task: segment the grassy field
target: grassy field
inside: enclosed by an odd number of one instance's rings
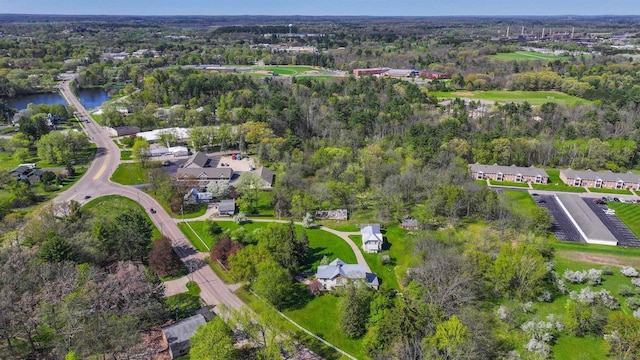
[[[153,232],[152,237],[154,239],[161,237],[161,234],[142,207],[133,200],[117,195],[109,195],[93,199],[84,205],[83,209],[88,211],[97,212],[104,218],[114,218],[118,215],[124,213],[130,213],[137,212],[143,215],[151,224]]]
[[[132,160],[132,151],[128,150],[122,150],[120,153],[121,157],[120,155],[121,160]]]
[[[627,189],[618,189],[598,188],[589,188],[590,193],[591,192],[598,193],[615,194],[628,195],[632,195],[631,191]]]
[[[528,183],[516,182],[498,181],[494,180],[489,180],[490,184],[490,185],[501,186],[509,186],[514,187],[529,188]],[[486,184],[485,182],[481,180],[482,182]]]
[[[545,170],[549,177],[549,184],[532,184],[532,187],[537,190],[557,191],[572,192],[586,192],[586,189],[582,187],[570,186],[565,185],[559,176],[561,169],[545,169]]]
[[[638,237],[640,237],[640,204],[632,204],[624,203],[610,202],[606,205],[610,208],[616,211],[617,217]]]
[[[291,76],[295,76],[304,73],[308,71],[317,71],[317,69],[312,67],[306,66],[290,66],[286,65],[284,66],[266,66],[254,67],[254,70],[259,71],[270,71],[276,74],[280,75]]]
[[[570,58],[569,56],[561,56],[528,51],[518,51],[510,53],[500,53],[490,56],[491,59],[502,61],[525,60],[540,60],[544,61],[561,60],[566,60]]]
[[[446,92],[429,92],[430,97],[432,95],[438,98],[468,98],[472,100],[485,100],[499,103],[518,102],[522,102],[526,101],[532,105],[541,105],[548,102],[565,104],[566,105],[574,105],[578,103],[591,103],[590,101],[566,94],[561,92],[553,91],[504,91],[496,90],[494,91],[468,91]]]
[[[112,176],[111,181],[124,185],[132,185],[143,184],[148,182],[147,172],[137,163],[123,163],[119,164]]]
[[[332,260],[338,257],[348,263],[356,263],[355,255],[349,245],[343,240],[337,236],[319,229],[304,229],[302,226],[296,225],[297,232],[306,231],[309,242],[309,255],[302,271],[307,272],[314,272],[322,259],[325,256]],[[185,235],[198,250],[202,252],[207,252],[207,246],[211,249],[213,238],[206,230],[206,222],[202,221],[194,221],[190,222],[191,226],[204,242],[206,245],[205,247],[200,240],[189,228],[186,224],[182,223],[178,225]],[[269,224],[265,222],[255,222],[242,225],[239,225],[232,221],[218,221],[218,223],[223,230],[233,231],[241,227],[250,232],[256,229],[265,227]]]
[[[354,340],[350,339],[344,334],[340,328],[340,322],[336,319],[340,319],[340,308],[341,298],[329,294],[314,297],[303,309],[289,310],[284,311],[285,314],[305,328],[353,356],[359,359],[369,359],[364,352],[361,340]]]

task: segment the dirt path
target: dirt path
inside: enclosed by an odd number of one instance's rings
[[[621,267],[622,266],[629,266],[640,267],[640,257],[622,256],[581,252],[575,251],[559,251],[557,255],[571,260],[589,263]]]

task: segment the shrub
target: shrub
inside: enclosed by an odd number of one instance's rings
[[[637,309],[633,312],[633,316],[637,319],[640,319],[640,308],[638,309]]]
[[[631,281],[632,284],[637,287],[640,287],[640,278],[633,278]]]
[[[233,218],[236,223],[241,225],[246,223],[249,221],[247,217],[244,213],[237,213]]]
[[[547,317],[546,321],[531,320],[523,324],[521,328],[525,333],[531,337],[527,344],[525,346],[526,350],[535,353],[541,358],[548,358],[551,353],[551,348],[549,344],[558,336],[559,332],[564,329],[564,325],[552,314]]]
[[[569,289],[568,287],[562,279],[557,279],[555,283],[556,288],[560,294],[567,294],[569,293]]]
[[[639,275],[638,271],[634,268],[629,266],[626,266],[621,269],[622,276],[623,275],[627,277],[638,277]]]
[[[597,294],[600,301],[605,307],[611,310],[616,310],[620,308],[620,304],[617,298],[611,295],[608,290],[602,289]]]
[[[604,275],[613,275],[613,270],[610,266],[606,266],[606,265],[601,267],[602,273]]]
[[[593,304],[596,302],[596,293],[593,292],[590,287],[586,287],[581,289],[579,293],[575,291],[570,292],[570,299],[580,303]]]
[[[382,254],[380,257],[380,261],[382,265],[387,265],[391,264],[391,259],[389,255],[387,254]]]
[[[307,289],[311,295],[318,295],[322,292],[321,291],[323,288],[322,284],[316,279],[314,279],[314,280],[308,283],[307,285]]]
[[[228,267],[228,260],[230,256],[236,254],[242,247],[240,244],[232,240],[228,237],[224,236],[214,247],[211,251],[211,261],[217,261],[222,264],[225,268]]]
[[[624,297],[628,297],[636,294],[635,290],[630,286],[626,285],[621,285],[619,288],[619,294]]]
[[[639,308],[640,308],[640,297],[631,297],[626,300],[626,304],[630,309],[635,310]]]
[[[540,302],[552,302],[553,298],[553,297],[550,291],[546,290],[543,290],[539,296],[537,300]]]
[[[591,285],[599,285],[601,282],[602,270],[591,269],[584,271],[572,271],[567,269],[563,275],[564,279],[565,279],[571,283],[576,284],[581,284],[587,282]]]

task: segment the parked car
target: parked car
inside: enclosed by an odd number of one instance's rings
[[[546,200],[545,199],[542,199],[538,200],[538,203],[546,203]]]
[[[615,202],[620,202],[620,199],[616,197],[614,197],[613,200]]]

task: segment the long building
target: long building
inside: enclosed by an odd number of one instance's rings
[[[556,194],[555,198],[562,209],[576,228],[585,242],[592,244],[609,245],[616,246],[618,241],[597,216],[579,196],[574,194]]]
[[[559,177],[566,185],[573,186],[577,186],[595,188],[622,189],[627,189],[640,190],[640,175],[631,173],[614,173],[610,171],[602,172],[598,172],[590,170],[582,171],[567,169],[561,171]]]
[[[475,163],[469,165],[470,173],[474,180],[478,180],[489,179],[497,181],[520,182],[529,182],[539,184],[545,184],[549,182],[549,177],[545,170],[531,166],[532,167],[518,167],[514,165],[509,166],[493,165],[487,165]]]

